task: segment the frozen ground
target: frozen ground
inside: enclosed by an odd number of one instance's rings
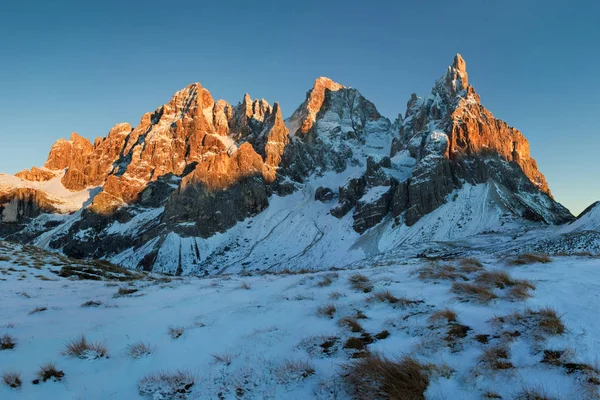
[[[547,398],[574,399],[598,398],[599,377],[596,365],[600,347],[600,259],[591,257],[555,257],[552,262],[509,266],[506,259],[480,258],[483,268],[472,260],[420,261],[389,258],[361,265],[362,269],[307,273],[237,276],[168,278],[156,275],[125,276],[116,271],[101,280],[78,280],[55,274],[74,262],[30,248],[0,243],[0,336],[10,335],[16,343],[13,349],[0,350],[0,374],[13,370],[21,374],[22,386],[14,390],[0,381],[0,399],[139,399],[141,389],[147,398],[230,399],[353,399],[353,389],[343,377],[355,362],[373,352],[392,357],[410,355],[424,365],[429,382],[424,397],[428,399],[451,399],[514,398],[527,388],[545,393]],[[66,343],[85,335],[87,341],[105,344],[108,357],[87,350],[80,358],[63,355]],[[52,361],[65,375],[62,380],[33,383],[40,365]],[[144,377],[159,372],[182,371],[186,373],[165,383]],[[127,347],[140,342],[147,344],[152,352],[132,359]],[[487,290],[483,295],[460,292],[460,283],[475,284]],[[552,307],[564,325],[564,332],[550,314],[537,312],[544,307]],[[433,313],[447,307],[456,313],[455,321]],[[485,271],[506,271],[512,279],[486,275]],[[359,323],[353,333],[343,320]],[[91,277],[95,276],[90,266],[79,266]],[[118,295],[119,289],[138,289],[133,293]],[[170,395],[168,382],[180,385]]]

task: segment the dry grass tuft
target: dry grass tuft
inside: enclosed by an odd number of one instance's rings
[[[134,288],[132,288],[120,287],[114,297],[120,297],[125,296],[138,292],[138,289]]]
[[[528,314],[534,315],[538,317],[538,325],[540,330],[544,333],[551,335],[560,335],[564,333],[565,327],[560,317],[555,310],[550,307],[545,307],[536,311],[528,310]]]
[[[177,371],[173,372],[161,372],[149,375],[141,379],[138,383],[138,393],[143,396],[148,396],[152,398],[171,399],[185,399],[187,393],[188,395],[195,383],[195,379],[194,375],[186,371]]]
[[[527,281],[519,281],[507,291],[506,296],[508,299],[516,301],[523,301],[533,296],[530,291],[535,289],[535,286],[531,282]]]
[[[484,268],[482,263],[478,260],[474,258],[464,258],[459,261],[459,268],[460,272],[465,273],[471,273],[480,271]]]
[[[43,306],[39,306],[33,309],[33,310],[28,313],[31,315],[37,313],[43,312],[47,310],[47,307]]]
[[[390,336],[390,332],[388,330],[384,330],[378,333],[374,336],[376,340],[381,340],[385,339]]]
[[[127,353],[129,357],[133,359],[137,359],[148,356],[153,353],[154,349],[151,345],[145,343],[140,341],[133,344],[127,345]]]
[[[317,283],[316,285],[320,287],[323,287],[330,286],[333,282],[332,278],[329,276],[324,276],[323,279],[318,282]]]
[[[79,339],[74,339],[66,344],[63,354],[69,356],[84,359],[96,359],[104,357],[108,358],[108,351],[105,345],[101,343],[97,342],[88,342],[86,338],[82,335]]]
[[[404,307],[418,302],[403,297],[399,298],[394,296],[389,290],[384,290],[386,291],[381,291],[373,294],[366,299],[367,302],[374,302],[387,303]]]
[[[374,342],[374,340],[369,333],[364,332],[360,337],[349,337],[343,346],[344,349],[365,350],[366,346]]]
[[[368,277],[359,273],[355,273],[348,278],[351,287],[355,290],[361,291],[365,293],[371,292],[373,288],[373,285]]]
[[[557,400],[557,397],[552,397],[547,394],[543,388],[539,388],[523,388],[519,393],[514,396],[514,400]]]
[[[465,301],[473,301],[481,303],[488,303],[493,300],[499,297],[485,285],[474,283],[454,282],[452,285],[452,292],[456,294],[459,299]]]
[[[358,322],[356,318],[350,317],[344,317],[338,321],[338,325],[341,327],[345,327],[350,329],[351,332],[355,333],[359,333],[365,331],[362,327]]]
[[[50,379],[54,381],[60,381],[65,376],[64,372],[57,369],[55,363],[50,362],[40,366],[37,373],[38,378],[45,382]]]
[[[16,345],[16,341],[14,337],[8,334],[6,334],[1,337],[0,338],[0,351],[3,350],[8,350],[13,349]]]
[[[19,372],[13,371],[7,371],[2,374],[2,378],[5,384],[10,387],[13,388],[19,388],[22,384],[21,375]]]
[[[343,376],[354,398],[367,399],[379,398],[401,400],[425,400],[424,393],[429,383],[429,378],[424,372],[424,366],[412,358],[407,357],[397,360],[389,359],[376,354],[368,356],[346,366],[347,373]]]
[[[220,363],[229,366],[232,362],[235,356],[231,353],[214,353],[216,354],[212,354],[214,364],[215,363]]]
[[[453,281],[460,280],[466,281],[469,278],[461,272],[458,271],[454,266],[445,264],[446,265],[439,265],[434,263],[430,263],[432,264],[422,267],[416,271],[417,275],[420,280],[428,281],[443,280],[449,280]]]
[[[103,303],[99,301],[90,300],[81,304],[81,307],[98,307],[102,305],[103,305]]]
[[[509,353],[507,348],[500,346],[493,346],[485,349],[479,359],[479,362],[489,369],[494,370],[502,370],[509,369],[513,368],[510,358]]]
[[[277,364],[274,370],[275,376],[278,381],[282,383],[286,383],[300,379],[304,379],[307,378],[315,373],[314,365],[308,360],[304,360],[300,359],[296,360],[287,359]]]
[[[495,287],[499,289],[503,289],[514,284],[514,282],[508,273],[504,271],[484,271],[476,276],[475,281],[480,284]]]
[[[172,339],[176,339],[182,336],[185,330],[186,329],[182,326],[169,326],[168,331],[169,335]]]
[[[333,292],[331,294],[330,292],[329,299],[333,300],[337,300],[342,297],[343,297],[347,296],[343,293],[339,292],[335,291],[337,292]]]
[[[336,306],[332,303],[330,303],[317,307],[316,314],[320,316],[323,316],[328,317],[332,319],[333,318],[336,311],[337,311]]]
[[[436,311],[431,314],[428,319],[430,323],[438,323],[442,321],[444,321],[448,323],[455,322],[457,321],[457,314],[452,310],[448,308],[445,309]]]
[[[514,257],[508,261],[508,264],[514,266],[524,265],[536,263],[550,263],[552,260],[548,254],[540,253],[526,253]]]

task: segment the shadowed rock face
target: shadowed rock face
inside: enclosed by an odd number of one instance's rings
[[[42,213],[52,213],[57,211],[46,195],[42,192],[27,188],[19,188],[5,193],[0,193],[0,222],[7,223],[21,223],[31,218],[36,217]]]

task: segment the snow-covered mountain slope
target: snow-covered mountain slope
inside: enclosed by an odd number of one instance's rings
[[[529,144],[521,133],[486,111],[468,80],[465,62],[459,54],[426,98],[411,97],[405,115],[393,124],[354,88],[349,88],[325,78],[318,78],[297,110],[285,122],[280,107],[245,95],[237,107],[213,98],[208,90],[197,83],[178,91],[169,102],[142,117],[139,125],[116,124],[105,137],[92,142],[75,134],[54,144],[44,168],[20,172],[17,177],[4,176],[4,196],[0,196],[0,237],[57,251],[78,258],[103,258],[134,269],[175,274],[212,274],[250,270],[318,269],[346,265],[394,250],[413,254],[415,248],[428,248],[427,243],[454,242],[492,233],[513,237],[572,220],[571,214],[553,199],[545,180],[529,153]]]
[[[16,176],[4,174],[0,174],[0,197],[9,197],[16,191],[26,192],[27,191],[36,192],[44,195],[48,202],[48,205],[52,207],[59,213],[67,213],[76,211],[83,207],[94,196],[92,195],[100,189],[92,187],[77,191],[72,191],[65,188],[61,181],[64,175],[63,170],[50,179],[45,181],[32,181],[20,178]],[[18,213],[16,200],[13,205],[5,206],[3,211],[2,222],[13,222],[17,220],[17,215],[12,213]]]
[[[597,398],[599,378],[595,356],[600,350],[600,322],[597,317],[600,270],[597,259],[586,257],[557,257],[550,263],[508,267],[504,261],[487,255],[481,265],[474,259],[452,259],[439,264],[426,259],[408,266],[402,257],[387,258],[386,263],[362,263],[360,269],[293,274],[227,275],[210,278],[161,276],[157,274],[128,275],[118,270],[103,274],[98,266],[80,280],[73,276],[91,266],[31,248],[0,242],[0,341],[6,345],[0,351],[0,374],[17,373],[22,383],[18,389],[0,383],[1,399],[213,399],[359,399],[367,388],[349,377],[368,359],[366,352],[383,354],[390,359],[409,356],[418,362],[416,372],[425,382],[416,386],[419,397],[429,400],[456,399],[525,398],[525,391],[544,393],[547,398],[582,400]],[[40,366],[50,362],[65,376],[44,380],[37,376]],[[84,336],[89,348],[78,354],[65,354],[66,345]],[[466,283],[481,284],[487,297],[470,296],[459,290]]]
[[[564,233],[576,231],[600,231],[600,202],[596,202],[590,206],[579,215],[577,219],[572,222],[561,227],[560,232]]]

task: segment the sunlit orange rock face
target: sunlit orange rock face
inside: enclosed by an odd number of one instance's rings
[[[464,90],[468,94],[460,100],[450,116],[452,127],[449,146],[449,153],[451,158],[475,155],[479,153],[488,153],[495,152],[506,160],[516,162],[521,168],[525,174],[541,191],[550,195],[550,191],[544,176],[538,169],[536,161],[530,155],[529,143],[520,131],[510,126],[502,120],[496,118],[481,104],[478,96],[472,86],[468,85],[468,79],[465,60],[458,54],[445,77],[447,88],[451,94],[454,90],[453,81],[457,84],[456,91]]]
[[[480,102],[480,98],[469,83],[465,60],[457,54],[453,63],[434,86],[430,95],[422,100],[413,94],[408,103],[405,118],[398,121],[398,135],[392,144],[391,157],[405,149],[418,161],[411,179],[399,187],[394,198],[394,214],[398,215],[406,210],[406,223],[411,226],[421,217],[435,209],[445,202],[445,197],[464,182],[476,184],[493,179],[509,187],[514,191],[523,191],[536,194],[537,190],[551,196],[546,180],[531,156],[527,139],[516,129],[496,118]],[[556,215],[569,214],[560,208]]]
[[[195,83],[176,93],[170,101],[153,112],[146,113],[134,129],[128,124],[117,124],[106,137],[97,139],[93,145],[86,139],[74,133],[69,140],[61,139],[52,147],[44,170],[23,171],[20,175],[29,180],[41,179],[46,180],[56,176],[52,171],[66,170],[62,182],[65,187],[74,191],[96,186],[103,186],[102,192],[95,197],[91,208],[98,212],[107,213],[124,204],[133,203],[147,184],[167,174],[181,175],[197,169],[186,182],[199,179],[210,188],[223,188],[246,176],[259,174],[268,183],[273,181],[284,149],[288,139],[288,131],[284,124],[279,105],[270,106],[265,100],[253,100],[247,94],[236,108],[222,100],[215,102],[208,90]]]
[[[341,85],[326,77],[318,77],[316,80],[312,90],[309,92],[306,105],[301,106],[300,110],[302,110],[304,114],[301,120],[300,132],[304,134],[308,133],[312,127],[318,112],[322,107],[326,91],[337,91],[346,87]]]
[[[24,170],[16,173],[15,176],[22,179],[34,182],[47,181],[52,179],[56,177],[57,173],[55,172],[44,169],[40,169],[36,167],[33,167],[29,170]]]

